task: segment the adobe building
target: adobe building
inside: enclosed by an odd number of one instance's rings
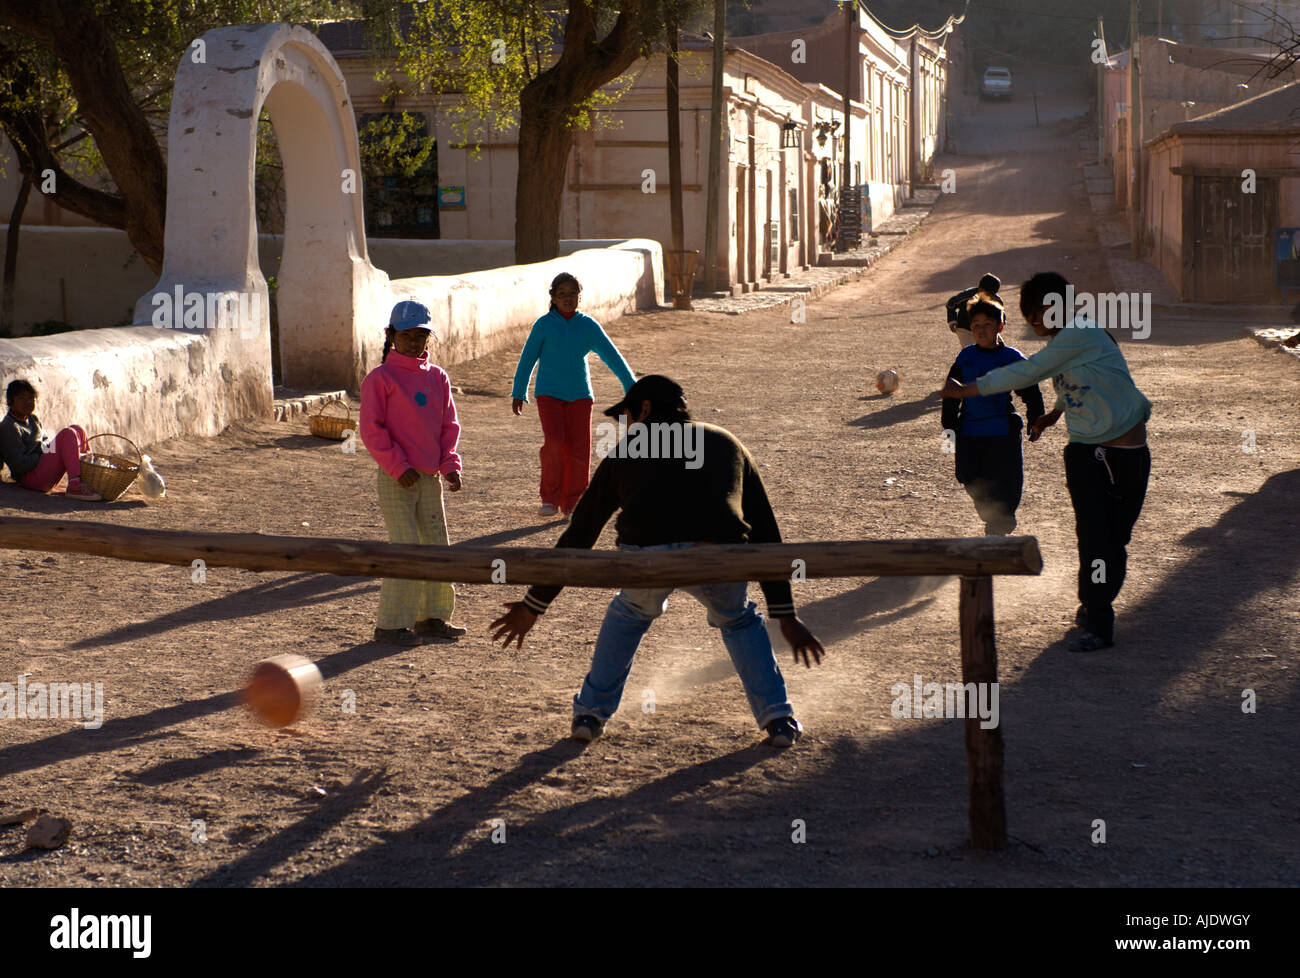
[[[857,6],[856,41],[848,44],[858,63],[848,76],[848,96],[866,109],[867,125],[852,132],[850,150],[852,155],[851,182],[862,189],[865,232],[894,213],[917,183],[929,182],[931,164],[946,126],[948,69],[947,42],[953,32],[952,21],[935,31],[890,32],[863,7]],[[846,17],[836,10],[818,24],[780,32],[730,38],[733,44],[762,56],[805,82],[819,84],[841,93],[845,90]]]
[[[1300,227],[1300,83],[1295,83],[1190,121],[1177,123],[1144,146],[1147,162],[1142,204],[1143,226],[1149,260],[1160,268],[1184,301],[1273,303],[1282,301],[1282,293],[1275,288],[1275,244],[1280,228]]]
[[[1152,36],[1143,36],[1139,46],[1140,107],[1139,138],[1144,144],[1177,123],[1197,118],[1291,83],[1299,77],[1293,69],[1271,77],[1267,62],[1273,52],[1223,49],[1180,44]],[[1112,168],[1117,206],[1128,209],[1129,175],[1135,162],[1129,148],[1130,49],[1111,55],[1105,71],[1103,108],[1106,156]]]
[[[727,39],[725,50],[723,139],[728,148],[719,195],[719,256],[711,283],[700,269],[696,283],[744,293],[819,261],[842,179],[844,19],[832,13],[822,24],[786,33]],[[631,85],[614,104],[595,109],[592,129],[577,131],[562,193],[560,238],[649,237],[671,248],[664,52],[658,52],[630,68]],[[946,61],[943,42],[917,36],[907,44],[892,37],[863,11],[860,15],[858,90],[850,104],[852,181],[863,189],[865,231],[890,216],[927,172],[944,124]],[[378,84],[359,21],[321,24],[319,35],[343,69],[358,121],[387,112],[423,113],[437,139],[436,220],[441,238],[513,241],[518,147],[511,134],[486,138],[476,149],[457,142],[437,109],[455,94],[406,94]],[[685,249],[704,252],[712,43],[701,36],[683,35],[680,58],[681,151]],[[367,188],[367,224],[372,234],[384,234],[383,218]],[[807,41],[802,57],[793,57],[795,38]]]

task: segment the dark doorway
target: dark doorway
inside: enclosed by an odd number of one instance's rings
[[[1243,193],[1241,178],[1196,176],[1193,180],[1194,276],[1194,296],[1197,301],[1215,302],[1242,301],[1267,303],[1274,300],[1272,240],[1276,225],[1277,203],[1277,183],[1275,178],[1258,178],[1254,193]]]

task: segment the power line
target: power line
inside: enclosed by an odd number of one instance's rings
[[[866,5],[866,0],[857,0],[858,8],[863,12],[883,31],[896,40],[909,40],[913,37],[919,35],[935,41],[951,32],[952,28],[963,23],[970,6],[971,0],[965,0],[965,6],[961,15],[950,15],[941,27],[933,31],[927,31],[915,22],[908,30],[900,30],[892,28],[882,22]]]
[[[1095,24],[1097,15],[1047,13],[1032,7],[1011,7],[985,3],[981,0],[977,7],[977,12],[987,10],[1010,13],[1025,17],[1035,17],[1060,20],[1075,20]],[[1165,25],[1184,27],[1229,27],[1234,26],[1232,22],[1196,22],[1182,21],[1167,16],[1164,21]],[[1277,24],[1279,20],[1274,20],[1271,9],[1263,9],[1241,4],[1236,4],[1243,9],[1258,14],[1267,22]],[[1141,24],[1155,24],[1159,22],[1156,18],[1144,18],[1138,18]],[[966,17],[971,1],[967,0],[966,7],[963,11],[962,18]],[[1292,25],[1279,14],[1280,22],[1285,23],[1288,28]],[[892,34],[892,30],[882,24],[882,28]],[[872,18],[879,24],[879,19],[872,13]],[[864,5],[868,0],[859,0]],[[1243,23],[1238,26],[1248,26]]]

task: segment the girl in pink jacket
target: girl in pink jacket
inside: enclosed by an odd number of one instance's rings
[[[447,372],[428,361],[427,345],[432,335],[429,309],[416,301],[402,301],[392,308],[381,365],[365,376],[361,392],[360,436],[379,467],[377,487],[381,509],[392,542],[449,546],[441,485],[444,479],[453,493],[462,489],[461,460],[456,451],[460,430]],[[450,583],[387,578],[382,581],[375,640],[402,645],[420,645],[425,637],[457,639],[467,630],[450,622],[454,608],[454,589]]]

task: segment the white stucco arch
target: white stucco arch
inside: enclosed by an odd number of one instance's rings
[[[344,387],[356,392],[367,367],[365,349],[390,296],[387,275],[370,264],[366,245],[357,131],[344,80],[332,56],[309,29],[285,24],[227,26],[205,33],[184,56],[177,72],[168,135],[168,177],[164,264],[158,285],[136,305],[135,323],[157,322],[158,309],[175,306],[175,295],[239,293],[250,298],[239,328],[218,328],[201,315],[212,349],[236,395],[235,416],[269,412],[271,393],[268,292],[258,264],[254,172],[258,119],[263,106],[268,110],[285,168],[286,203],[284,252],[278,277],[278,306],[283,382],[290,387]]]

